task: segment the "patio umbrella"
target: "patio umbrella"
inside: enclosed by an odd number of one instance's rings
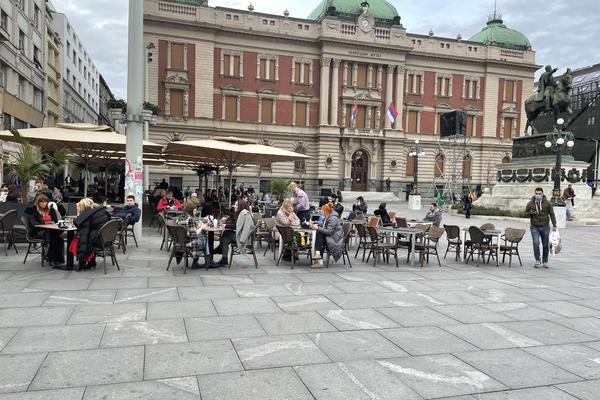
[[[19,134],[31,144],[47,150],[67,149],[82,163],[87,171],[90,163],[97,160],[102,162],[113,154],[122,154],[121,159],[125,159],[126,136],[117,133],[109,126],[104,125],[100,126],[86,123],[74,124],[59,123],[56,127],[22,129],[18,130]],[[151,142],[144,141],[144,152],[151,153],[160,153],[161,146]],[[14,141],[14,135],[8,130],[2,130],[0,134],[0,140]],[[87,195],[87,174],[84,175],[85,189],[84,195]]]
[[[305,155],[271,146],[261,145],[251,141],[234,137],[223,137],[225,138],[189,141],[176,141],[168,143],[164,148],[163,152],[166,157],[196,157],[200,162],[209,163],[227,168],[229,173],[229,200],[231,203],[232,187],[232,179],[233,171],[237,168],[246,165],[260,165],[281,162],[287,162],[311,158]]]

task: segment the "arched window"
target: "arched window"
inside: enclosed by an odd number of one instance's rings
[[[472,174],[472,159],[470,155],[466,155],[463,159],[462,168],[462,174],[463,178],[468,179],[470,179]]]
[[[435,159],[434,174],[435,177],[440,177],[443,175],[444,171],[444,157],[442,154],[438,154]]]
[[[510,156],[505,156],[502,160],[502,164],[506,164],[511,162],[511,160]]]
[[[413,177],[415,172],[415,168],[414,157],[408,154],[407,153],[406,164],[406,176],[409,177]]]
[[[304,159],[300,160],[298,160],[294,161],[294,173],[297,174],[304,174],[306,171],[306,163]],[[306,150],[304,146],[301,144],[294,149],[294,152],[301,154],[306,154]]]

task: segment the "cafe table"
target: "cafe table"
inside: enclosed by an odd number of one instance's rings
[[[410,265],[414,267],[415,261],[416,245],[416,241],[420,235],[422,237],[424,233],[421,229],[410,227],[406,228],[402,227],[380,227],[377,231],[395,234],[400,234],[404,235],[408,237],[411,243],[411,252]]]
[[[74,239],[77,228],[73,226],[69,226],[64,228],[59,227],[56,223],[49,224],[37,225],[34,227],[37,229],[54,230],[67,233],[66,256],[66,265],[62,265],[54,266],[53,269],[58,269],[68,271],[72,271],[74,268],[74,257],[69,250],[71,243]]]
[[[482,230],[485,236],[492,237],[496,237],[497,239],[496,244],[497,248],[496,261],[496,265],[499,266],[499,256],[501,252],[501,236],[504,232],[501,230]],[[469,231],[469,228],[464,228],[462,229],[463,235],[463,245],[467,240],[467,235]],[[465,261],[467,257],[466,252],[465,251]]]

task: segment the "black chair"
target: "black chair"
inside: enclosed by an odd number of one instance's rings
[[[352,236],[352,223],[346,223],[342,225],[343,229],[344,237],[344,244],[342,256],[343,264],[346,265],[346,259],[347,259],[349,267],[352,268],[350,258],[348,253],[349,243]],[[329,251],[327,251],[327,256],[325,265],[328,269],[329,266],[330,258],[331,257]]]
[[[127,244],[126,239],[126,235],[127,227],[129,223],[130,216],[128,215],[121,221],[120,228],[117,235],[118,241],[118,249],[122,249],[123,254],[126,254],[126,248]]]
[[[462,246],[461,231],[459,226],[453,225],[443,225],[446,232],[447,238],[448,243],[444,258],[446,258],[448,253],[452,248],[456,251],[455,261],[460,261],[461,256]]]
[[[277,229],[282,239],[283,244],[281,249],[280,255],[277,261],[277,266],[278,266],[285,252],[288,250],[291,256],[292,266],[291,268],[293,269],[295,264],[295,254],[297,253],[306,252],[310,260],[311,266],[313,262],[312,253],[312,247],[310,243],[303,245],[296,240],[293,229],[291,227],[277,226]]]
[[[507,255],[509,256],[509,268],[513,267],[512,266],[512,255],[517,255],[520,265],[523,266],[520,256],[519,249],[519,245],[523,238],[527,230],[523,229],[507,228],[503,237],[504,244],[500,246],[500,251],[502,252],[503,258],[502,262],[504,263]]]
[[[468,256],[465,261],[466,265],[467,263],[474,258],[475,251],[478,254],[477,265],[482,257],[485,263],[485,255],[489,253],[488,258],[488,263],[490,258],[494,255],[496,255],[497,247],[492,245],[488,242],[487,242],[485,233],[479,228],[475,226],[471,226],[469,229],[469,233],[471,244],[469,247],[470,251]]]
[[[439,241],[445,232],[444,228],[437,227],[435,226],[431,226],[426,235],[423,242],[415,244],[415,251],[418,251],[420,254],[420,263],[423,268],[425,259],[426,259],[429,264],[429,255],[436,255],[438,262],[439,267],[442,267],[441,262],[439,257],[438,248]]]
[[[45,239],[32,237],[31,234],[33,228],[29,222],[29,219],[24,216],[21,219],[23,225],[25,226],[26,230],[25,238],[28,244],[28,246],[23,263],[25,264],[29,254],[41,254],[41,264],[43,268],[44,266],[47,245]]]
[[[12,246],[18,255],[18,251],[15,242],[14,232],[15,226],[17,219],[17,210],[11,210],[4,214],[0,218],[0,239],[3,241],[5,256],[8,256],[8,248]]]
[[[368,263],[372,254],[373,258],[373,267],[376,267],[377,261],[380,255],[387,256],[389,262],[389,257],[390,253],[393,253],[395,260],[396,266],[398,269],[398,248],[394,237],[394,243],[388,243],[381,240],[380,239],[378,232],[376,228],[372,226],[368,226],[367,231],[369,235],[371,245],[369,254],[366,261]]]
[[[246,245],[246,253],[252,255],[255,267],[257,270],[258,266],[254,244],[255,240],[256,230],[256,226],[251,232]],[[235,255],[240,255],[240,252],[238,248],[237,243],[229,243],[229,250],[228,255],[229,253],[228,267],[231,268],[233,257]]]
[[[371,239],[367,231],[366,225],[360,224],[355,225],[357,232],[359,241],[355,255],[356,259],[361,248],[363,249],[362,261],[364,261],[368,249],[370,253],[372,246]]]
[[[188,258],[192,256],[192,247],[188,237],[187,227],[175,224],[167,224],[165,229],[168,231],[169,236],[172,240],[170,255],[167,267],[167,272],[174,257],[176,261],[178,265],[179,263],[178,259],[184,259],[184,273],[186,275],[189,264]]]
[[[263,239],[267,241],[267,246],[264,252],[263,257],[265,257],[269,249],[272,249],[273,253],[273,260],[277,259],[276,258],[276,249],[279,243],[275,236],[276,228],[276,221],[272,218],[265,218],[264,223],[265,227],[263,228],[270,234],[262,237],[258,240],[261,244]]]
[[[128,238],[130,235],[133,239],[136,247],[137,249],[139,247],[135,233],[135,228],[134,230],[135,224],[136,223],[130,224],[132,223],[128,223],[125,230],[125,243],[127,246],[128,242]]]
[[[116,250],[114,244],[117,240],[118,233],[122,222],[118,220],[112,220],[107,222],[99,229],[98,240],[93,250],[96,254],[97,257],[103,258],[103,265],[104,273],[107,274],[106,261],[106,256],[110,257],[112,265],[117,267],[117,270],[121,270],[120,269],[116,256]]]

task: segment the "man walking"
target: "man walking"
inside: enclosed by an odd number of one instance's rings
[[[545,197],[542,188],[535,188],[535,194],[532,199],[527,205],[526,212],[530,215],[531,228],[530,226],[533,242],[535,261],[534,268],[548,268],[549,245],[550,221],[551,220],[554,232],[556,229],[556,220],[553,208],[549,201]],[[539,247],[541,239],[543,253],[541,259]]]
[[[288,187],[294,194],[294,201],[293,199],[294,210],[301,222],[311,222],[310,207],[309,200],[307,194],[300,188],[296,182],[291,182]]]

